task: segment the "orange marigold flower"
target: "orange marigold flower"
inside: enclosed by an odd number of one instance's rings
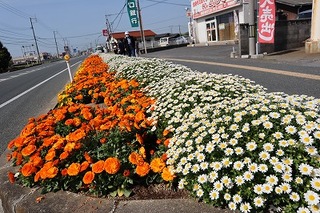
[[[69,126],[73,124],[74,120],[72,119],[68,119],[64,122],[66,123],[64,124]]]
[[[170,132],[170,131],[166,129],[163,131],[163,135],[164,137],[168,135]]]
[[[136,168],[136,172],[139,176],[143,177],[147,175],[149,173],[150,169],[150,167],[148,163],[146,162],[145,161],[142,165],[138,165]]]
[[[144,147],[140,147],[139,150],[140,155],[145,159],[146,157],[146,151]]]
[[[92,165],[92,171],[97,174],[102,172],[104,169],[104,163],[106,163],[102,160],[100,160],[98,161]]]
[[[80,170],[80,164],[78,163],[72,163],[68,168],[67,172],[69,176],[75,176],[79,174]]]
[[[166,153],[164,153],[161,157],[162,160],[165,161],[169,158],[168,157]]]
[[[21,169],[21,172],[23,176],[28,177],[32,175],[32,174],[36,172],[36,167],[33,166],[32,163],[28,162],[29,163],[24,164]]]
[[[165,162],[160,158],[156,158],[152,160],[150,164],[151,168],[153,172],[158,173],[162,172],[162,171],[165,167]]]
[[[91,157],[90,156],[86,151],[84,155],[84,156],[87,162],[88,161],[90,163],[92,163],[93,162]]]
[[[94,179],[95,175],[95,173],[91,171],[87,171],[89,172],[86,172],[83,178],[84,185],[85,184],[91,184]]]
[[[130,175],[130,170],[126,169],[125,171],[124,169],[123,176],[125,177],[129,177]]]
[[[12,149],[15,144],[15,140],[11,140],[8,144],[7,147],[9,150]]]
[[[171,173],[172,172],[168,169],[170,168],[165,167],[163,170],[162,175],[161,173],[161,178],[162,176],[163,180],[168,181],[172,181],[175,177],[175,175]]]
[[[119,160],[120,159],[118,159],[114,157],[109,157],[104,163],[104,167],[105,171],[109,174],[115,174],[119,171],[121,164]]]
[[[21,137],[17,137],[19,138],[14,139],[14,146],[18,147],[22,147],[23,145],[24,139]]]
[[[61,174],[62,176],[66,176],[68,174],[68,170],[69,169],[66,168],[62,169]]]
[[[89,166],[90,165],[89,162],[85,161],[83,163],[82,161],[80,168],[80,172],[85,171]]]
[[[169,138],[165,140],[164,143],[164,144],[167,148],[169,144],[171,138]]]
[[[45,155],[45,160],[48,161],[54,160],[53,159],[56,155],[56,154],[55,150],[49,150],[46,156]]]
[[[12,159],[12,154],[8,153],[6,156],[6,160],[9,161]]]
[[[139,135],[141,134],[136,133],[136,140],[141,144],[145,143],[144,142],[143,136]]]
[[[14,183],[15,181],[14,173],[10,172],[8,172],[8,178],[10,183]]]
[[[40,156],[36,155],[32,155],[34,156],[30,157],[30,162],[36,167],[41,167],[43,163],[43,160]]]
[[[80,118],[76,117],[77,118],[73,118],[73,124],[77,127],[81,125],[81,123],[82,123]]]
[[[22,154],[18,153],[17,152],[16,161],[16,165],[21,165],[22,163],[23,158]]]
[[[139,154],[135,152],[132,152],[129,156],[129,162],[135,165],[142,165],[144,162],[143,157]]]
[[[137,122],[137,123],[145,119],[145,115],[143,111],[139,111],[135,116],[135,122]]]
[[[71,142],[70,142],[66,144],[64,148],[65,153],[66,152],[70,152],[74,149],[75,145],[75,143]]]
[[[47,178],[53,178],[57,175],[59,171],[57,167],[52,167],[48,169],[46,173],[48,174],[46,174]]]
[[[69,156],[69,152],[65,151],[61,153],[59,157],[60,160],[64,160],[65,159]]]

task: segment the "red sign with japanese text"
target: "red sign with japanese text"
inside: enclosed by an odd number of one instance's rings
[[[274,39],[275,21],[275,0],[259,0],[259,10],[258,29],[258,42],[261,43],[274,43]]]

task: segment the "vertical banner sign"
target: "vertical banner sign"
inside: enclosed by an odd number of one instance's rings
[[[275,21],[275,0],[259,0],[259,10],[258,29],[258,42],[261,43],[274,43],[274,39]]]
[[[239,21],[238,17],[237,12],[236,10],[233,10],[234,19],[234,23],[235,29],[234,30],[236,38],[237,36],[238,38],[239,28]]]
[[[138,11],[137,8],[136,0],[128,0],[127,3],[127,9],[131,25],[131,27],[139,27]]]

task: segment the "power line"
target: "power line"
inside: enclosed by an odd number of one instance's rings
[[[156,2],[158,4],[167,4],[179,6],[185,6],[183,7],[189,6],[191,5],[183,4],[175,3],[167,2],[168,0],[159,1],[157,0],[145,0],[151,2]]]

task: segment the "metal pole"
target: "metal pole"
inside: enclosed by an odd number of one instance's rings
[[[53,31],[54,37],[56,48],[57,54],[57,58],[59,58],[59,52],[57,43],[56,38],[55,31]]]
[[[142,37],[144,50],[145,52],[146,55],[147,53],[146,42],[142,23],[141,11],[140,7],[139,0],[137,0],[138,16],[139,20],[140,32]]]
[[[248,14],[249,30],[249,55],[251,56],[255,54],[255,33],[254,10],[254,0],[249,0],[249,10]]]
[[[40,63],[40,61],[41,63],[39,50],[36,38],[34,29],[32,21],[32,18],[30,17],[31,28],[33,33],[33,35],[35,42],[37,52],[38,58],[38,63]]]
[[[310,36],[311,41],[319,41],[320,39],[320,0],[313,0],[312,11],[311,28],[311,38]]]

